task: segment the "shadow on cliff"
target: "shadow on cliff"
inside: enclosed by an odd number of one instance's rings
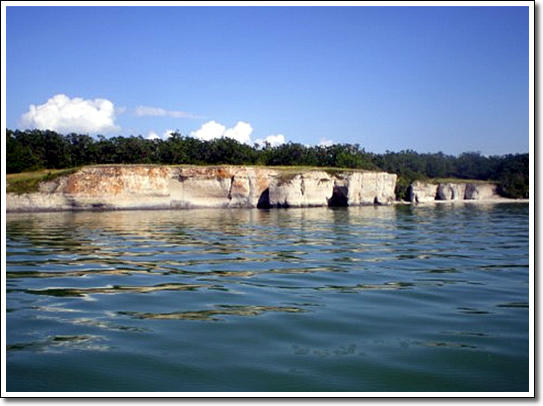
[[[331,207],[347,207],[348,205],[347,192],[348,194],[347,188],[342,186],[335,186],[333,189],[333,193],[331,197],[328,201],[328,206]]]
[[[257,203],[257,208],[268,209],[266,208],[271,208],[270,200],[269,195],[269,188],[267,188],[267,189],[263,191]]]
[[[347,191],[347,187],[341,187],[337,186],[333,188],[333,193],[331,197],[328,201],[328,207],[348,207]],[[270,201],[270,192],[268,187],[267,189],[263,191],[259,198],[257,205],[257,208],[266,209],[272,208]]]

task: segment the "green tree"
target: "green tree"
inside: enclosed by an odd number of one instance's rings
[[[43,133],[44,141],[44,151],[45,167],[48,169],[56,169],[69,168],[72,166],[70,145],[65,137],[53,131],[46,131]]]
[[[20,132],[16,131],[6,130],[6,173],[17,173],[30,170],[33,168],[38,168],[40,164],[32,152],[31,148],[27,145],[23,144],[20,139]]]
[[[91,136],[87,135],[82,135],[74,133],[71,133],[66,136],[67,140],[70,145],[71,159],[72,165],[76,167],[85,165],[94,164],[96,163],[96,149],[95,140]]]

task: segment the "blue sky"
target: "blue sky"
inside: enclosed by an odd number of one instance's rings
[[[169,130],[206,139],[227,135],[250,144],[268,139],[273,144],[290,141],[304,144],[357,143],[370,152],[409,150],[455,154],[471,150],[493,155],[529,152],[529,7],[89,7],[6,7],[6,128],[49,128],[63,133],[74,132],[94,134],[154,137],[166,137]]]

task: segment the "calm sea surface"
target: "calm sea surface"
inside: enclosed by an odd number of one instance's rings
[[[427,206],[412,206],[250,210],[130,211],[75,213],[8,214],[6,245],[6,362],[8,391],[61,391],[258,392],[295,391],[309,392],[480,391],[529,391],[529,204],[443,204]]]

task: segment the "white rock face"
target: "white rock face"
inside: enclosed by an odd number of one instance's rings
[[[172,208],[208,207],[212,208],[235,207],[257,207],[270,183],[277,173],[275,170],[239,167],[191,167],[189,168],[177,168],[170,180],[170,204]]]
[[[117,209],[223,208],[246,207],[301,207],[341,205],[389,204],[393,202],[396,175],[376,172],[347,172],[334,177],[323,171],[314,170],[295,173],[267,168],[235,167],[176,167],[145,165],[127,165],[123,166],[102,166],[86,167],[73,174],[40,185],[40,192],[22,195],[7,193],[6,198],[6,211],[41,211],[64,210]]]
[[[36,193],[18,195],[13,193],[6,193],[6,211],[19,211],[23,212],[42,211],[59,211],[72,210],[73,208],[67,198],[61,194],[45,193],[40,192]]]
[[[481,184],[466,184],[465,195],[465,200],[481,200],[498,198],[499,196],[497,192],[497,186],[493,184]]]
[[[269,203],[271,207],[302,207],[327,206],[330,199],[333,193],[333,181],[327,173],[319,171],[312,171],[294,175],[290,174],[284,174],[275,178],[269,185]]]
[[[414,203],[423,203],[428,202],[435,201],[437,192],[437,184],[424,183],[419,181],[415,181],[411,184],[410,191],[410,201]]]
[[[478,182],[470,183],[443,183],[435,184],[416,181],[411,184],[410,202],[419,203],[431,202],[436,200],[441,201],[479,200],[501,199],[497,192],[497,187],[495,184]]]
[[[466,184],[442,183],[437,186],[437,191],[436,200],[462,200],[465,198]]]
[[[346,193],[347,205],[352,206],[377,204],[381,205],[390,204],[395,201],[395,195],[394,191],[397,177],[397,175],[380,172],[352,172],[344,175],[342,181],[337,184],[339,193]]]

